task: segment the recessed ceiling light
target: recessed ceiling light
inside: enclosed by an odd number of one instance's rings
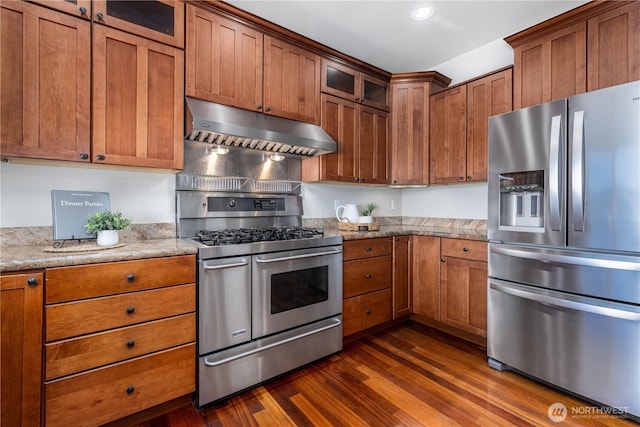
[[[431,6],[421,6],[414,8],[411,12],[411,18],[416,21],[424,21],[428,19],[432,16],[434,12],[434,8]]]

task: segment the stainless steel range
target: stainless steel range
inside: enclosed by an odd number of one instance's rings
[[[198,297],[198,362],[197,403],[199,407],[224,398],[281,374],[341,350],[342,344],[342,236],[326,236],[321,229],[301,227],[302,206],[300,195],[293,194],[187,191],[177,191],[178,236],[199,240],[197,281]]]

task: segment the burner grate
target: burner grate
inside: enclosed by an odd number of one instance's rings
[[[197,237],[203,245],[212,246],[261,242],[304,239],[308,238],[312,238],[325,235],[323,230],[317,228],[293,226],[287,226],[283,227],[251,228],[216,230],[203,230],[199,232]]]

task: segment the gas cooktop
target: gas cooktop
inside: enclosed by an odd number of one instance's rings
[[[209,246],[230,245],[248,243],[278,241],[293,240],[320,237],[324,235],[323,229],[297,226],[284,226],[282,227],[250,228],[229,229],[221,230],[201,230],[197,237],[202,244]]]

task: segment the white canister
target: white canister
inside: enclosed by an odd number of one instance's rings
[[[358,209],[356,204],[344,204],[346,205],[341,205],[336,208],[336,216],[339,222],[344,222],[357,223],[359,218],[359,214]]]

